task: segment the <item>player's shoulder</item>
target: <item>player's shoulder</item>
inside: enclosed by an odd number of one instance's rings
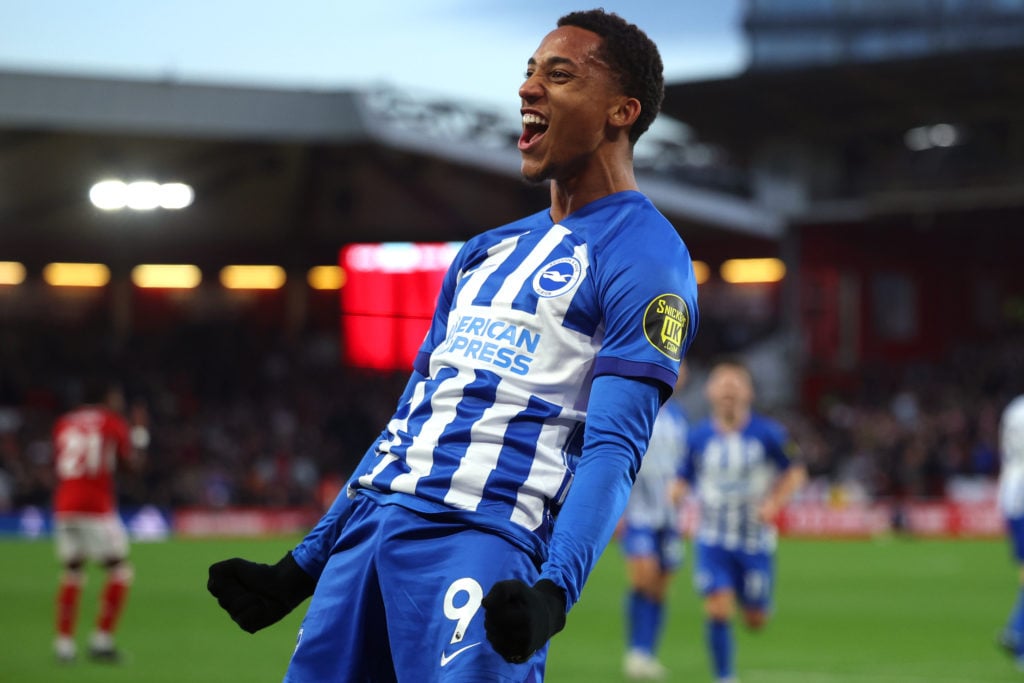
[[[85,423],[98,423],[103,421],[105,416],[105,409],[99,406],[89,405],[84,405],[72,409],[60,416],[57,421],[57,425],[64,426]]]
[[[665,256],[665,251],[685,250],[685,246],[676,229],[645,195],[637,191],[631,190],[613,194],[590,203],[567,218],[563,223],[575,232],[583,232],[591,245],[598,250],[614,245],[616,252],[624,249],[629,252],[649,254],[653,257]]]
[[[634,190],[614,194],[591,203],[567,218],[566,227],[582,236],[587,245],[595,278],[607,292],[614,292],[642,306],[651,306],[668,293],[680,299],[669,306],[674,309],[681,309],[692,335],[697,323],[697,288],[689,253],[677,231],[643,194]]]
[[[771,429],[781,427],[781,423],[776,419],[762,413],[751,411],[748,426],[752,429]]]
[[[111,409],[103,409],[104,413],[104,419],[106,423],[118,427],[127,427],[128,421],[125,416]]]
[[[59,425],[107,432],[124,430],[128,430],[128,422],[126,418],[116,411],[102,405],[90,405],[78,408],[66,414],[62,421]]]
[[[780,421],[762,414],[756,413],[752,413],[746,429],[747,433],[760,438],[779,440],[785,437],[786,431],[785,427]]]

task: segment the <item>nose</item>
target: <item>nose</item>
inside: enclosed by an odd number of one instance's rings
[[[529,76],[521,85],[518,92],[522,100],[530,102],[534,101],[543,95],[543,91],[536,76]]]

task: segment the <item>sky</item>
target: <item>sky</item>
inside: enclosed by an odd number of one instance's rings
[[[213,0],[0,0],[0,70],[131,78],[184,82],[326,90],[388,86],[486,104],[518,106],[517,92],[528,58],[561,14],[600,5],[639,25],[660,47],[669,83],[734,75],[746,65],[745,46],[739,26],[742,0],[634,0],[597,2],[593,5],[557,0],[545,2],[495,0]]]

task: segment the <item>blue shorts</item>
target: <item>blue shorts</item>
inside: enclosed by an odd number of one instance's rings
[[[624,553],[630,559],[653,556],[657,556],[662,572],[671,572],[676,570],[682,565],[685,556],[683,543],[679,531],[669,528],[656,529],[649,527],[627,525],[623,534],[621,542]]]
[[[1014,557],[1018,563],[1024,564],[1024,517],[1006,517],[1006,526]]]
[[[543,678],[547,649],[546,645],[525,664],[510,664],[497,654],[486,639],[481,599],[496,581],[517,577],[532,585],[539,573],[530,556],[498,536],[455,523],[431,519],[397,505],[381,505],[362,495],[355,500],[351,515],[320,578],[301,627],[285,679],[286,683],[335,683],[416,681],[420,683],[539,683]]]
[[[743,608],[766,611],[771,608],[774,583],[774,558],[772,553],[764,552],[752,553],[730,550],[698,542],[695,554],[694,580],[696,590],[704,596],[723,590],[732,590]]]

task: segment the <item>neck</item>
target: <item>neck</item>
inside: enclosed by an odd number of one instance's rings
[[[735,411],[735,412],[715,414],[714,419],[716,423],[722,431],[729,432],[737,431],[747,423],[750,415],[750,411]]]
[[[569,178],[551,180],[551,218],[556,223],[586,205],[598,199],[618,192],[638,189],[633,169],[631,147],[626,154],[607,157],[596,155],[591,158],[583,171]]]

